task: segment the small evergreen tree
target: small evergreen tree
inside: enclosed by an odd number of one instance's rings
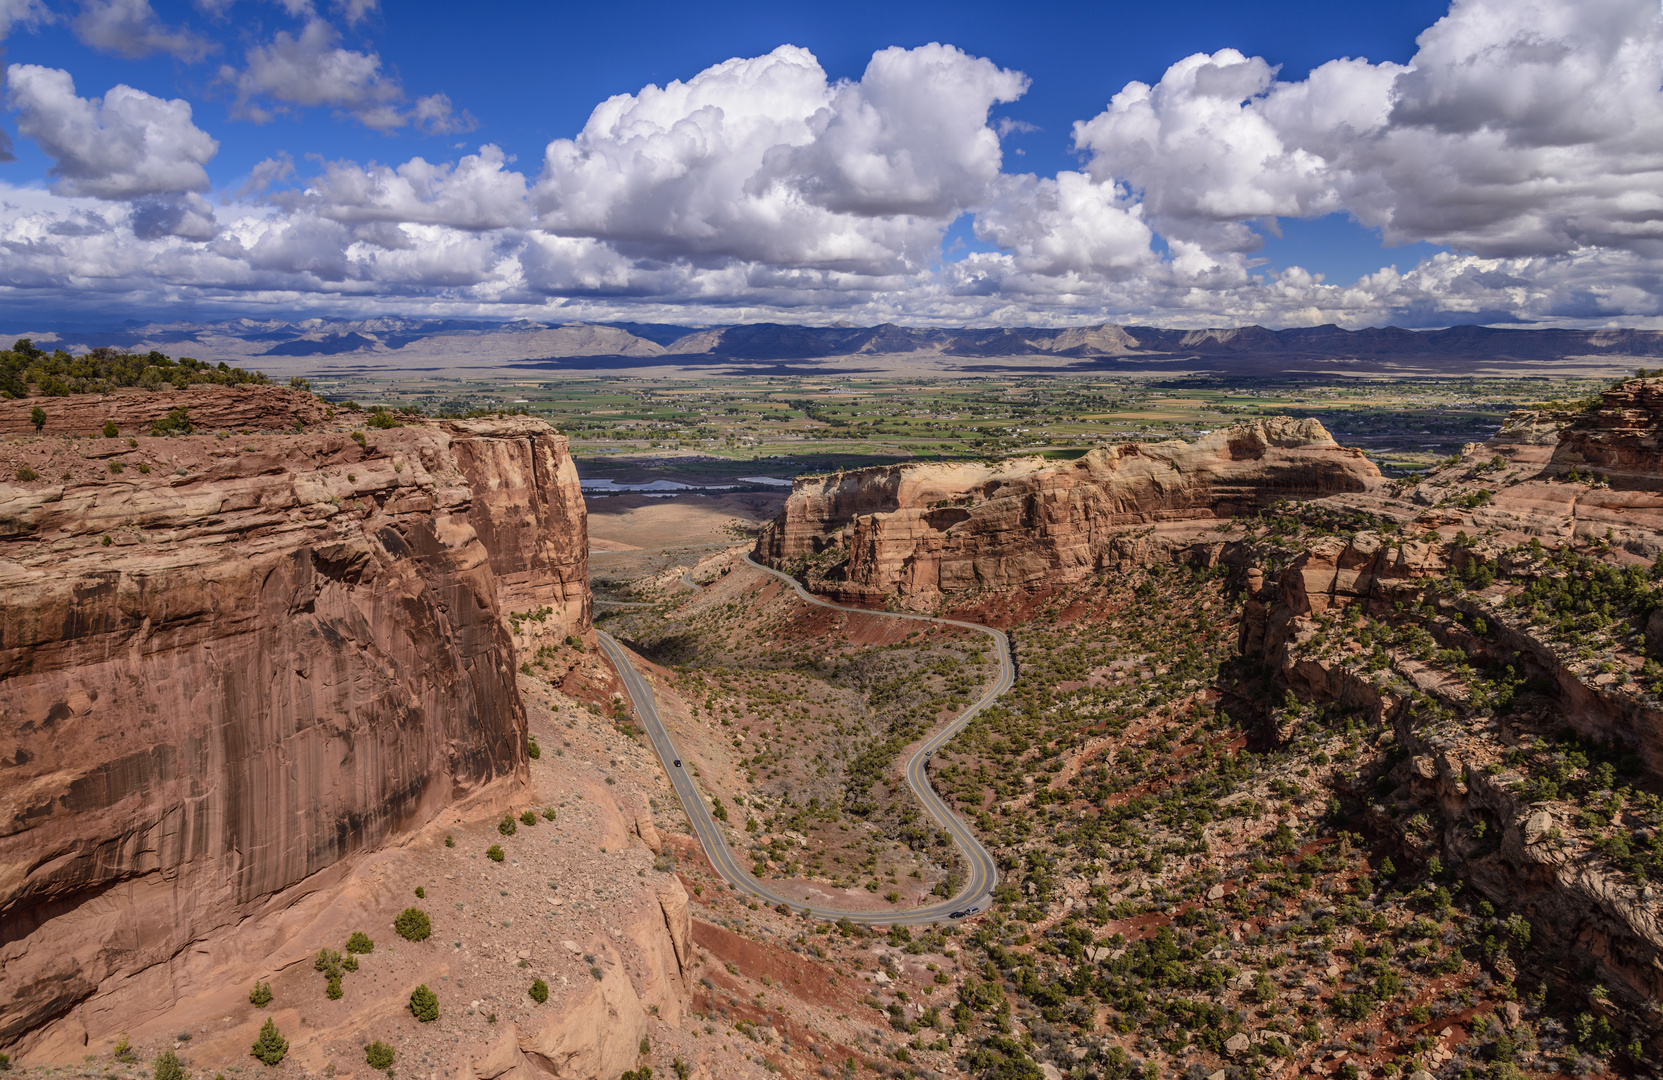
[[[346,952],[357,954],[371,954],[374,949],[374,942],[368,935],[361,931],[355,931],[351,936],[346,944]]]
[[[249,995],[250,1003],[258,1007],[263,1007],[269,1004],[274,998],[269,983],[265,982],[256,982]]]
[[[413,942],[425,940],[431,935],[431,920],[426,912],[418,908],[410,907],[401,912],[394,924],[395,931],[402,937]]]
[[[43,408],[36,406],[31,410],[31,421],[37,433],[41,432],[46,421],[46,414]]]
[[[409,1008],[417,1020],[426,1023],[438,1018],[438,997],[423,983],[412,992],[409,1003]]]
[[[252,1055],[268,1066],[274,1066],[280,1063],[286,1055],[288,1048],[288,1041],[283,1037],[274,1021],[268,1018],[262,1027],[258,1037],[251,1050]]]
[[[395,1062],[395,1052],[393,1048],[378,1040],[366,1046],[366,1062],[372,1068],[379,1070],[389,1069]]]
[[[187,1072],[172,1049],[165,1051],[153,1061],[153,1074],[154,1080],[187,1080]]]
[[[545,1003],[549,996],[549,990],[545,981],[539,978],[534,981],[529,990],[530,997],[539,1004]]]

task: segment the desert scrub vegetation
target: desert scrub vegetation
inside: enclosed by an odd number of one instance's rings
[[[249,994],[249,1002],[257,1007],[266,1007],[273,999],[273,994],[269,982],[260,981],[255,983]]]
[[[263,1025],[251,1050],[253,1056],[267,1066],[277,1066],[288,1052],[288,1042],[272,1019],[268,1018]]]
[[[179,389],[198,384],[233,385],[263,385],[271,382],[264,374],[233,367],[222,362],[217,365],[187,357],[173,359],[157,351],[137,355],[103,346],[76,357],[60,349],[48,354],[27,338],[15,340],[10,349],[0,351],[0,397],[23,398],[34,392],[47,397],[106,392],[128,386],[154,390],[167,386]]]
[[[366,1055],[366,1063],[373,1069],[384,1071],[390,1069],[394,1064],[396,1055],[393,1048],[377,1039],[365,1047]]]
[[[409,1008],[413,1016],[419,1021],[425,1023],[438,1019],[439,1007],[437,996],[423,983],[412,991],[409,1001]]]
[[[428,914],[420,908],[410,907],[403,910],[394,921],[394,931],[407,940],[417,942],[427,939],[432,931],[431,920]]]

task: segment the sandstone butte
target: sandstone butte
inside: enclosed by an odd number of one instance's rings
[[[516,651],[590,629],[585,510],[566,440],[539,420],[413,421],[381,431],[298,390],[211,388],[0,402],[0,652],[0,1047],[26,1056],[43,1026],[60,1019],[93,1038],[134,1025],[213,980],[232,980],[246,996],[244,960],[281,935],[282,912],[338,882],[356,858],[407,837],[450,807],[505,804],[527,781],[526,713],[516,686]],[[138,433],[182,403],[201,433],[163,438]],[[28,418],[42,404],[50,420],[39,438]],[[137,437],[96,437],[108,419]],[[39,478],[13,481],[22,467]]]
[[[1035,456],[991,464],[923,464],[877,467],[798,480],[781,514],[759,537],[757,555],[777,568],[804,568],[815,588],[850,603],[882,603],[896,597],[913,605],[972,588],[1001,588],[1073,581],[1136,556],[1138,526],[1161,528],[1251,512],[1282,498],[1304,499],[1374,489],[1383,483],[1380,471],[1357,450],[1340,447],[1316,420],[1274,418],[1230,426],[1193,442],[1129,443],[1092,450],[1076,461],[1062,463]]]
[[[1419,480],[1387,481],[1359,454],[1338,447],[1316,421],[1266,420],[1218,431],[1194,443],[1129,444],[1095,450],[1065,465],[1030,457],[989,466],[928,464],[874,468],[800,480],[756,546],[759,557],[851,602],[972,612],[986,620],[1001,590],[1043,590],[1105,570],[1161,562],[1230,569],[1244,589],[1239,651],[1268,663],[1301,701],[1359,707],[1389,726],[1406,755],[1391,776],[1402,784],[1386,801],[1440,812],[1447,821],[1501,824],[1500,846],[1471,843],[1472,830],[1448,829],[1453,842],[1406,833],[1400,815],[1378,814],[1370,827],[1423,860],[1435,854],[1500,909],[1525,913],[1548,941],[1640,1009],[1663,999],[1663,913],[1655,889],[1604,872],[1599,855],[1559,843],[1553,813],[1519,792],[1505,766],[1512,737],[1483,717],[1469,726],[1428,723],[1417,694],[1461,713],[1466,701],[1408,661],[1408,684],[1358,670],[1350,654],[1323,644],[1324,615],[1355,606],[1388,621],[1395,610],[1429,603],[1423,587],[1476,557],[1507,562],[1506,550],[1527,543],[1594,545],[1620,566],[1663,556],[1663,379],[1634,379],[1616,385],[1586,409],[1516,411],[1488,443],[1468,445],[1459,460]],[[1663,710],[1638,686],[1511,615],[1498,584],[1482,595],[1434,599],[1437,644],[1486,664],[1514,662],[1552,686],[1555,704],[1531,738],[1565,728],[1633,747],[1653,776],[1663,773]],[[1294,551],[1228,520],[1283,498],[1309,500],[1319,508],[1381,525],[1317,539]],[[1662,608],[1646,628],[1646,650],[1663,654]],[[1491,629],[1486,637],[1468,628],[1479,618]]]

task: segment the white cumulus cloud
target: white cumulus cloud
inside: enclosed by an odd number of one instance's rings
[[[1249,250],[1256,244],[1245,223],[1271,216],[1313,217],[1341,210],[1381,232],[1389,244],[1425,241],[1492,256],[1562,255],[1595,245],[1651,251],[1663,235],[1663,18],[1653,0],[1455,0],[1448,15],[1424,32],[1408,66],[1349,59],[1330,61],[1297,82],[1279,82],[1266,62],[1228,49],[1174,63],[1157,86],[1130,83],[1098,117],[1075,125],[1076,146],[1089,154],[1092,175],[1125,182],[1141,195],[1157,229],[1221,250]]]
[[[57,178],[54,189],[66,194],[115,199],[204,190],[209,186],[205,165],[218,151],[218,142],[192,123],[192,107],[181,99],[162,99],[124,85],[113,86],[101,99],[77,97],[71,76],[64,70],[20,64],[7,69],[7,104],[18,113],[18,132],[35,140],[54,161],[50,171]]]

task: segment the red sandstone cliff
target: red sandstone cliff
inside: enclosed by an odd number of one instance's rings
[[[757,554],[776,567],[807,560],[847,563],[814,583],[816,587],[851,600],[881,601],[891,596],[926,597],[977,587],[1019,586],[1079,579],[1113,561],[1130,527],[1165,522],[1226,517],[1287,499],[1366,491],[1380,483],[1380,472],[1360,452],[1339,447],[1317,421],[1279,418],[1225,428],[1194,442],[1132,443],[1093,450],[1077,461],[1059,464],[1039,458],[1016,459],[995,465],[931,464],[882,467],[799,480],[781,514],[758,539]]]
[[[362,445],[340,430],[250,436],[220,433],[168,438],[15,438],[0,444],[0,1046],[98,995],[97,1015],[124,1026],[156,1012],[229,960],[235,943],[194,946],[355,855],[390,842],[458,800],[525,782],[525,725],[506,613],[519,607],[552,607],[543,626],[561,634],[588,629],[586,517],[565,440],[535,420],[429,423],[366,432]],[[290,391],[184,391],[198,425],[240,414],[282,421]]]

